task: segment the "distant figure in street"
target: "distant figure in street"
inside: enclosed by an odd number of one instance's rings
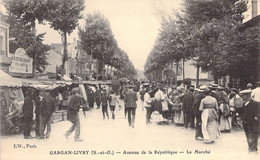
[[[184,93],[183,98],[183,104],[184,120],[184,125],[187,129],[188,128],[188,124],[190,123],[190,127],[193,128],[194,128],[194,124],[193,107],[193,103],[194,97],[193,93],[194,91],[194,87],[190,87],[188,91]]]
[[[125,98],[124,96],[125,102],[125,104],[126,110],[128,114],[128,121],[129,127],[130,127],[134,128],[135,120],[136,109],[137,107],[136,101],[138,100],[137,95],[137,93],[133,91],[133,87],[131,86],[129,86],[129,88],[125,93]]]
[[[28,91],[27,92],[26,96],[27,95],[25,99],[24,100],[23,108],[24,122],[24,138],[27,139],[32,139],[34,138],[30,135],[33,119],[32,121],[33,116],[34,104],[33,100],[34,90],[30,88],[26,90]]]
[[[142,106],[142,110],[144,110],[144,106],[145,108],[144,103],[144,96],[146,92],[146,88],[143,86],[141,91],[140,92],[140,98]]]
[[[243,124],[243,126],[247,141],[248,145],[248,151],[257,153],[258,149],[257,147],[260,130],[260,104],[255,101],[251,99],[250,95],[252,91],[253,90],[244,90],[239,93],[243,99],[244,100],[244,104],[242,108],[237,108],[238,112],[241,117]]]
[[[143,105],[146,109],[146,124],[147,124],[151,123],[150,118],[151,120],[152,108],[151,103],[153,102],[153,98],[151,98],[149,92],[152,90],[150,89],[152,88],[148,87],[147,86],[146,91],[144,95],[144,103]]]
[[[112,119],[115,119],[115,114],[114,113],[116,105],[117,102],[118,105],[120,109],[121,107],[117,98],[113,90],[110,92],[109,99],[109,103],[110,109],[112,113]]]
[[[183,94],[184,90],[182,88],[178,87],[177,90],[174,91],[173,102],[174,103],[181,106],[181,108],[179,110],[175,111],[174,116],[174,122],[175,122],[177,126],[183,126],[184,124],[184,115],[182,110],[183,102],[183,96],[184,92]]]
[[[238,95],[238,92],[236,88],[230,88],[230,94],[228,95],[229,101],[229,107],[232,119],[232,124],[231,128],[233,126],[237,127],[240,125],[237,122],[237,108],[241,108],[243,104],[242,98]]]
[[[100,107],[101,101],[101,90],[97,87],[96,86],[95,97],[95,101],[97,105],[97,109],[101,108]]]
[[[124,113],[126,119],[127,112],[125,98],[125,94],[128,90],[128,87],[126,86],[125,85],[123,91],[122,89],[122,94],[124,101]]]
[[[224,87],[220,86],[219,86],[218,90],[220,98],[219,100],[220,118],[220,131],[223,132],[230,132],[231,130],[232,122],[232,118],[230,112],[229,104],[229,100],[228,96],[224,90]]]
[[[210,91],[209,89],[205,89],[204,91],[205,97],[201,101],[199,110],[202,111],[201,120],[202,118],[202,131],[204,139],[204,143],[208,144],[210,143],[214,143],[215,139],[219,138],[220,136],[220,131],[218,127],[218,115],[217,113],[218,109],[218,105],[217,101],[214,97],[210,96]]]
[[[40,91],[38,96],[36,96],[35,100],[36,106],[35,110],[36,118],[35,130],[36,136],[34,137],[39,138],[40,138],[40,109],[42,100],[45,93],[44,91]]]
[[[102,109],[103,119],[105,119],[105,114],[107,117],[108,120],[109,118],[108,109],[109,97],[106,90],[104,89],[102,94],[101,97],[101,103]]]
[[[79,88],[77,87],[72,89],[72,94],[70,98],[69,99],[69,103],[67,113],[67,118],[72,124],[72,126],[66,133],[65,135],[67,139],[69,135],[75,130],[75,132],[74,141],[77,142],[83,141],[84,140],[80,138],[80,125],[79,110],[83,104],[83,97],[82,98],[79,94]]]
[[[92,110],[94,106],[94,96],[95,98],[94,91],[93,92],[92,88],[89,88],[87,92],[87,97],[89,105],[89,106]]]
[[[45,94],[45,95],[42,100],[40,108],[40,139],[48,138],[50,137],[51,129],[51,120],[52,114],[55,110],[55,99],[52,97],[55,97],[51,95],[50,92],[47,91]],[[46,136],[44,133],[46,126],[47,128]]]
[[[206,86],[201,86],[197,91],[194,96],[193,107],[195,117],[196,121],[196,126],[195,139],[198,140],[203,140],[202,128],[202,124],[201,115],[202,111],[199,110],[200,105],[201,101],[204,97],[204,94],[203,93],[206,88]]]

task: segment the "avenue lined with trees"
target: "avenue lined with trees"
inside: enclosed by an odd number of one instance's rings
[[[175,62],[175,65],[182,61],[193,60],[196,67],[202,69],[202,71],[210,71],[216,79],[217,78],[227,75],[229,75],[235,78],[240,78],[240,81],[246,83],[256,81],[257,77],[257,64],[259,48],[259,41],[260,37],[259,28],[255,27],[244,29],[242,21],[244,18],[243,14],[247,9],[247,2],[238,0],[214,0],[210,1],[198,0],[185,0],[182,12],[173,14],[162,18],[161,27],[159,34],[154,46],[147,59],[144,70],[147,77],[155,76],[156,77],[161,74],[160,70],[162,70],[167,64]],[[177,73],[174,78],[177,82]]]
[[[61,71],[64,71],[65,63],[68,59],[67,43],[67,36],[71,34],[77,27],[79,31],[79,37],[80,43],[83,49],[87,54],[92,55],[93,58],[98,60],[99,73],[104,74],[104,69],[105,65],[113,66],[117,71],[120,77],[125,77],[129,78],[136,75],[136,71],[126,52],[119,48],[112,32],[109,21],[100,13],[87,14],[85,18],[85,27],[81,28],[77,26],[79,19],[83,19],[84,17],[81,12],[85,9],[85,1],[83,0],[18,0],[20,1],[12,0],[4,0],[4,5],[6,9],[6,13],[1,13],[1,18],[10,25],[10,50],[13,54],[17,48],[24,48],[29,56],[33,58],[33,72],[32,76],[36,78],[36,71],[43,72],[48,64],[46,60],[46,53],[51,48],[43,43],[45,33],[36,34],[36,24],[50,24],[50,27],[57,31],[61,36],[63,47],[63,56],[61,68]],[[64,72],[60,73],[64,75]]]

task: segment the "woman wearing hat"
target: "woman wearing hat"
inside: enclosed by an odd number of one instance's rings
[[[220,97],[219,103],[219,107],[221,112],[220,113],[220,131],[223,132],[230,132],[231,128],[232,118],[230,113],[230,109],[228,103],[229,105],[229,100],[228,96],[224,90],[224,87],[220,86],[219,86],[218,90]]]
[[[202,111],[201,117],[202,121],[202,131],[204,139],[204,143],[208,144],[210,143],[214,143],[215,139],[219,138],[220,136],[220,132],[218,126],[218,116],[217,112],[218,108],[218,104],[216,99],[214,97],[210,96],[210,91],[209,89],[205,89],[204,91],[205,97],[201,101],[199,110]]]

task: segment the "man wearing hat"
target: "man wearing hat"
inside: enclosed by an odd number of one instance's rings
[[[67,118],[72,124],[71,128],[66,132],[65,136],[67,139],[69,135],[75,130],[74,141],[76,142],[80,142],[84,140],[82,139],[80,139],[80,120],[78,112],[81,107],[81,106],[84,102],[83,103],[84,98],[77,94],[80,92],[78,87],[72,89],[72,94],[70,98],[68,103],[69,103],[67,111]]]
[[[197,91],[194,96],[193,107],[195,117],[196,121],[196,128],[195,139],[198,140],[203,140],[203,136],[201,128],[202,121],[201,120],[201,115],[202,111],[199,110],[201,100],[205,97],[203,93],[206,88],[206,85],[205,87],[203,86],[199,86],[201,87],[197,89]]]
[[[124,96],[125,102],[125,107],[128,114],[128,119],[129,127],[130,127],[134,128],[135,120],[135,115],[137,106],[136,101],[138,100],[137,95],[137,93],[133,91],[133,87],[131,86],[127,87],[129,88],[125,93],[125,98]]]
[[[34,94],[34,90],[32,88],[28,88],[26,92],[26,96],[27,95],[25,99],[24,100],[23,108],[24,122],[24,138],[27,139],[32,139],[34,138],[30,135],[33,119],[32,121],[33,115],[34,105],[33,98]]]
[[[243,126],[247,140],[248,146],[248,151],[251,152],[257,152],[258,148],[257,150],[258,137],[260,132],[260,107],[255,101],[251,100],[251,94],[252,90],[244,90],[239,93],[243,99],[244,101],[243,107],[237,109],[241,116],[243,124]]]
[[[194,128],[194,124],[193,107],[193,102],[194,98],[193,91],[194,93],[194,88],[195,87],[191,86],[188,91],[184,93],[183,98],[183,103],[184,119],[184,124],[186,128],[188,128],[188,124],[190,121],[191,128]]]
[[[219,101],[220,97],[217,91],[218,89],[218,85],[216,84],[211,84],[209,88],[210,88],[211,91],[210,96],[214,97],[217,101],[218,105],[219,103]]]
[[[51,94],[50,96],[50,92],[46,91],[41,103],[40,110],[40,139],[48,138],[50,137],[51,127],[51,118],[52,114],[55,110],[55,100]],[[47,128],[46,137],[44,137],[44,132],[45,128]]]
[[[256,88],[253,90],[251,96],[253,101],[254,100],[256,102],[260,103],[260,81],[256,82]]]
[[[248,83],[246,87],[246,89],[248,89],[252,90],[252,86],[254,86],[250,83]]]
[[[11,132],[10,133],[14,132],[15,128],[15,127],[12,121],[17,115],[19,110],[18,107],[18,105],[15,99],[15,96],[13,95],[10,96],[11,103],[8,109],[8,114],[4,117],[6,118],[7,132]]]

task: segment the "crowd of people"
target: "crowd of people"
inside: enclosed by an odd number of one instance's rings
[[[252,84],[248,84],[246,89],[239,92],[236,88],[225,88],[222,86],[215,84],[207,86],[197,86],[196,90],[193,86],[189,86],[185,91],[184,87],[178,86],[164,86],[160,84],[156,86],[155,85],[145,84],[140,92],[140,97],[142,104],[146,109],[146,122],[147,124],[151,123],[152,114],[159,124],[168,124],[171,118],[176,125],[177,126],[182,126],[186,128],[190,127],[195,129],[195,140],[202,140],[207,144],[214,143],[214,141],[220,137],[221,133],[230,133],[232,128],[240,125],[237,119],[241,119],[246,136],[250,152],[254,152],[257,151],[257,144],[260,131],[260,99],[259,101],[260,93],[260,83],[256,82],[256,89],[252,89]],[[161,120],[158,120],[157,116],[161,117]]]
[[[79,87],[75,87],[68,93],[67,112],[67,119],[73,124],[65,134],[66,139],[75,130],[74,141],[84,141],[80,137],[80,120],[78,112],[82,108],[84,112],[88,109],[94,109],[95,102],[98,110],[101,107],[103,119],[109,119],[109,109],[114,120],[116,118],[115,109],[117,105],[121,109],[120,101],[124,102],[123,106],[125,118],[127,117],[129,127],[135,128],[135,122],[136,108],[140,106],[142,110],[146,109],[146,116],[145,120],[147,125],[153,122],[163,125],[168,125],[171,119],[176,126],[195,129],[195,139],[202,141],[207,144],[210,144],[220,137],[221,133],[230,133],[233,127],[237,127],[241,125],[238,121],[242,123],[246,136],[250,152],[257,152],[257,144],[260,131],[260,83],[256,82],[256,88],[252,89],[252,84],[248,84],[245,90],[239,91],[235,88],[226,88],[216,84],[197,86],[173,86],[150,83],[143,83],[140,87],[133,84],[122,85],[118,92],[114,92],[110,87],[109,89],[98,87],[87,87],[86,92],[87,100],[84,99]],[[51,127],[51,117],[56,105],[55,96],[52,91],[40,91],[36,97],[33,89],[29,88],[26,92],[26,97],[23,105],[24,127],[24,138],[29,139],[34,138],[31,134],[32,121],[36,115],[36,123],[35,128],[36,138],[42,139],[50,137]],[[15,101],[15,97],[10,97],[12,101],[9,113],[6,116],[6,123],[9,130],[13,130],[12,118],[18,113]],[[136,105],[139,98],[142,106]]]

